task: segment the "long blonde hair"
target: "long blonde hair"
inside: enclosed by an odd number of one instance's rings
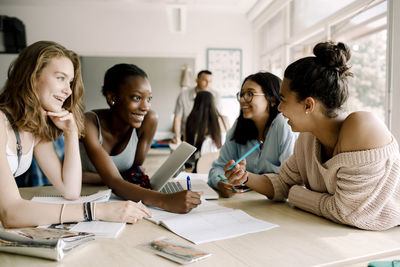
[[[63,108],[71,112],[77,124],[79,135],[82,136],[84,128],[84,119],[83,115],[84,109],[83,100],[84,88],[82,80],[80,60],[76,53],[67,49],[59,44],[51,41],[39,41],[23,49],[17,58],[11,64],[8,71],[8,78],[4,87],[0,95],[0,108],[5,108],[11,113],[17,127],[21,130],[29,132],[42,139],[48,141],[54,141],[62,133],[46,115],[42,111],[41,104],[34,85],[41,72],[53,58],[66,57],[72,61],[74,68],[74,78],[71,86],[72,94],[64,101]]]

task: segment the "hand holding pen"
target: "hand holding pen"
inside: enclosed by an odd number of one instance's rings
[[[242,184],[246,182],[248,178],[248,174],[246,171],[246,163],[245,158],[258,149],[263,142],[259,141],[250,149],[236,161],[231,160],[224,166],[225,174],[229,181],[232,185],[238,185]]]
[[[225,176],[230,184],[234,185],[234,186],[243,184],[246,180],[247,182],[248,173],[246,170],[246,160],[244,159],[237,164],[235,164],[233,168],[229,168],[234,164],[234,161],[232,160],[227,163],[224,167],[225,172]]]
[[[218,174],[218,176],[220,179],[220,180],[217,185],[220,196],[227,198],[229,198],[233,196],[237,193],[237,191],[234,187],[234,186],[229,183],[223,175]]]

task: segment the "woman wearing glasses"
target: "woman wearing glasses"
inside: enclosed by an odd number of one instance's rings
[[[261,72],[248,76],[243,82],[241,90],[237,95],[238,100],[241,108],[240,114],[235,124],[227,133],[226,141],[221,149],[219,157],[213,164],[209,173],[208,184],[218,190],[223,197],[232,197],[235,193],[231,184],[223,182],[220,177],[225,173],[224,168],[225,164],[231,160],[237,160],[261,140],[263,144],[246,158],[246,171],[252,173],[258,174],[267,173],[278,173],[280,166],[292,153],[296,137],[277,108],[280,102],[279,92],[281,81],[277,76],[267,72]]]

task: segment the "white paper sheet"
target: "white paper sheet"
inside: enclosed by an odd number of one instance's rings
[[[280,226],[254,218],[243,211],[226,208],[210,202],[202,200],[202,204],[187,214],[177,214],[168,212],[154,208],[150,208],[150,209],[154,217],[146,219],[162,225],[171,231],[184,238],[196,244],[198,244],[225,239],[252,233],[269,230]]]

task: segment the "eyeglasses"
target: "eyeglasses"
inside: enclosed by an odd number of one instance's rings
[[[238,101],[240,102],[240,99],[243,97],[246,103],[248,103],[252,102],[254,96],[264,96],[264,94],[262,93],[254,93],[250,91],[245,91],[247,92],[238,92],[236,95]]]

